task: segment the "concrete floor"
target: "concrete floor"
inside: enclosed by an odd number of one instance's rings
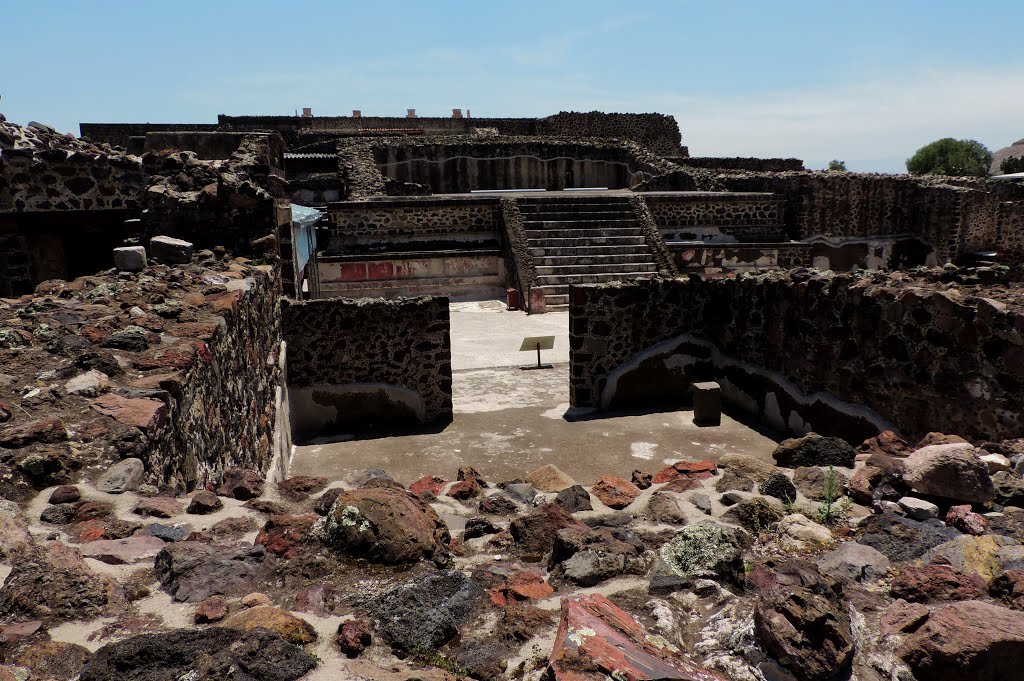
[[[493,481],[520,478],[546,463],[553,463],[581,483],[589,484],[607,473],[628,478],[635,467],[652,472],[680,459],[716,458],[728,453],[745,453],[769,459],[776,441],[726,416],[719,427],[694,427],[691,411],[591,416],[585,413],[570,413],[568,393],[568,312],[532,316],[505,311],[503,302],[488,301],[477,303],[453,303],[451,316],[453,359],[454,421],[441,432],[346,440],[295,447],[289,474],[319,475],[338,480],[353,469],[381,467],[406,485],[424,475],[452,477],[460,466],[472,465]],[[535,354],[517,351],[523,336],[556,335],[555,349],[542,353],[543,362],[555,364],[550,370],[521,371],[518,366],[535,361]]]

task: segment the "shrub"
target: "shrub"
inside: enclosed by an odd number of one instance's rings
[[[951,138],[943,138],[922,147],[906,162],[908,172],[917,175],[926,174],[983,177],[988,175],[993,155],[984,145],[975,140],[958,140]]]

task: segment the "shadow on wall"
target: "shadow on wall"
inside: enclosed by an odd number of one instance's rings
[[[426,423],[424,402],[417,392],[396,385],[374,384],[349,384],[298,388],[290,390],[290,404],[293,438],[302,444],[316,438],[374,434],[379,435],[415,427]]]
[[[713,344],[689,335],[682,335],[657,344],[641,352],[609,373],[601,395],[600,406],[602,410],[677,408],[689,404],[693,382],[716,381],[721,385],[723,401],[732,409],[726,410],[751,418],[777,432],[800,436],[812,431],[823,435],[840,437],[851,442],[860,442],[894,426],[868,407],[842,401],[824,392],[807,394],[783,375],[724,356]]]

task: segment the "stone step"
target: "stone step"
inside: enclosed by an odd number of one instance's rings
[[[656,273],[652,271],[641,271],[639,272],[616,272],[584,274],[550,275],[538,275],[537,280],[538,285],[545,290],[546,296],[549,287],[559,288],[564,286],[566,290],[559,290],[558,293],[568,293],[568,285],[573,284],[599,283],[615,281],[622,281],[641,278],[650,278]]]
[[[554,306],[564,306],[567,310],[569,299],[568,294],[549,294],[545,293],[545,298],[546,306],[550,309]]]
[[[535,254],[535,264],[539,266],[555,266],[572,265],[645,263],[652,262],[650,251],[640,250],[636,252],[623,254],[603,253],[592,253],[588,250],[579,249],[570,255],[553,255]]]
[[[633,207],[628,198],[624,197],[608,197],[604,198],[590,197],[577,197],[570,199],[519,199],[518,203],[521,212],[530,212],[540,210],[546,210],[554,208],[585,208],[595,210],[602,210],[611,208],[626,209]]]
[[[562,276],[579,274],[583,275],[607,273],[616,273],[624,271],[635,272],[657,272],[657,265],[649,260],[645,262],[636,262],[624,264],[620,263],[607,263],[571,264],[551,266],[543,265],[536,267],[537,274],[541,277],[551,275]]]
[[[527,241],[545,240],[557,238],[586,238],[639,236],[642,238],[643,232],[639,227],[635,228],[623,227],[619,228],[592,229],[580,228],[568,228],[544,230],[526,230]]]
[[[524,221],[524,229],[529,230],[558,229],[556,228],[592,228],[599,229],[623,227],[639,227],[640,221],[633,219],[619,219],[614,219],[559,220],[548,220]]]
[[[632,211],[604,211],[600,212],[586,211],[548,211],[522,214],[525,222],[552,221],[575,221],[620,220],[637,220],[636,214]]]
[[[546,244],[531,244],[530,248],[531,254],[535,257],[558,257],[575,258],[581,256],[610,257],[617,256],[648,256],[650,252],[645,243],[641,242],[640,244],[615,245],[589,245],[581,243],[573,246],[550,246]]]
[[[580,237],[546,237],[542,239],[530,239],[528,245],[531,249],[540,248],[570,248],[612,246],[641,246],[646,244],[644,236],[596,236],[584,238]]]

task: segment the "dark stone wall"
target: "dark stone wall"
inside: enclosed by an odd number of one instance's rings
[[[814,274],[803,269],[721,279],[682,279],[574,287],[570,296],[571,403],[579,407],[624,406],[637,399],[639,388],[670,385],[680,394],[691,380],[726,380],[727,396],[737,405],[782,429],[838,433],[855,440],[869,430],[891,424],[911,438],[933,431],[956,432],[972,438],[995,439],[1024,436],[1024,316],[1019,287],[942,284],[903,275]]]
[[[291,148],[333,136],[357,136],[377,134],[411,133],[431,135],[470,135],[477,129],[492,129],[503,135],[531,135],[611,138],[631,140],[660,155],[677,156],[684,150],[678,125],[673,117],[660,114],[605,113],[595,112],[565,112],[542,118],[517,118],[385,117],[315,116],[310,118],[291,116],[237,116],[219,115],[217,124],[155,124],[81,123],[81,135],[93,141],[127,146],[129,139],[160,131],[183,132],[199,132],[216,130],[245,132],[270,131],[281,133]]]
[[[287,371],[293,423],[297,440],[321,434],[334,434],[365,430],[382,430],[421,423],[446,423],[452,421],[452,381],[448,297],[421,297],[390,300],[378,299],[325,299],[300,302],[282,300],[283,335],[287,345]]]
[[[280,273],[271,267],[248,268],[244,279],[226,279],[226,291],[213,294],[208,299],[217,314],[213,319],[216,330],[208,340],[199,342],[191,365],[169,403],[168,426],[148,454],[147,468],[153,477],[160,475],[159,484],[178,490],[192,489],[218,479],[223,468],[236,466],[266,472],[273,456],[274,427],[276,412],[275,395],[278,379],[275,361],[281,336],[279,309]]]
[[[673,156],[668,159],[679,165],[716,170],[734,171],[740,171],[744,170],[766,172],[797,171],[804,171],[804,163],[801,159],[791,158],[720,157],[681,157]]]
[[[767,193],[710,193],[664,194],[643,194],[653,218],[663,236],[669,241],[690,240],[700,240],[707,231],[728,235],[740,241],[772,242],[785,240],[786,236],[783,230],[783,214],[786,206],[781,198]]]
[[[164,124],[142,123],[80,123],[80,136],[93,142],[109,144],[127,148],[130,137],[142,137],[151,132],[209,132],[218,130],[218,124],[192,124],[172,123]]]
[[[718,179],[728,191],[773,192],[785,200],[784,222],[788,236],[794,239],[804,239],[817,235],[864,238],[900,234],[910,234],[933,246],[940,259],[955,261],[978,248],[996,248],[1011,258],[1024,257],[1024,186],[1014,183],[955,178],[865,174],[840,172],[803,172],[761,173],[745,172],[720,175]]]

